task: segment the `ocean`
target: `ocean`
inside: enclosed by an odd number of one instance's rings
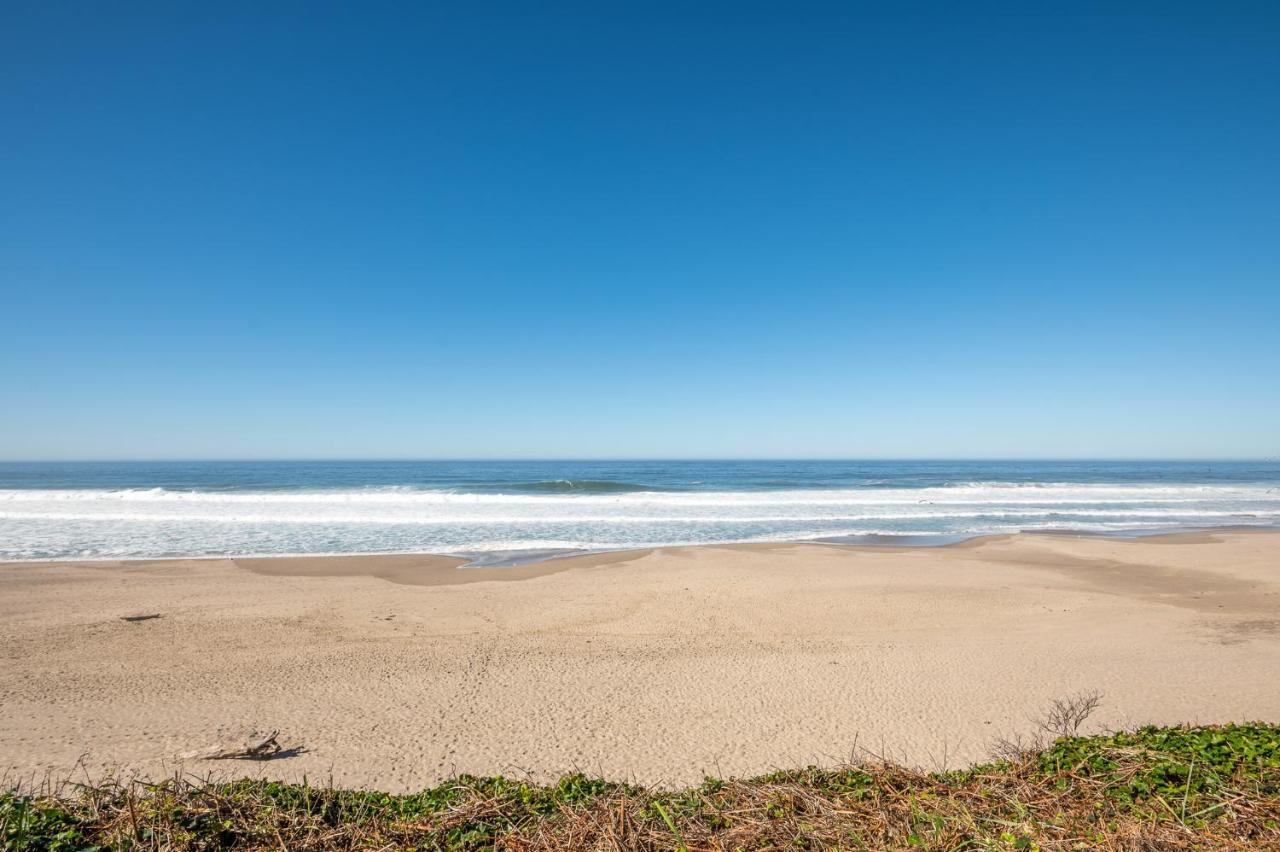
[[[1280,526],[1280,461],[383,461],[171,462],[0,463],[0,560],[153,558],[158,557],[416,552],[465,555],[480,564],[505,564],[566,552],[709,543],[835,540],[853,542],[933,544],[984,534],[1054,530],[1123,535],[1221,527]]]

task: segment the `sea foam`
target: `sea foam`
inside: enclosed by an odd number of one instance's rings
[[[631,482],[611,491],[592,481],[582,489],[549,481],[545,489],[490,492],[396,486],[370,488],[218,491],[156,488],[0,490],[0,559],[67,559],[360,552],[488,553],[496,551],[610,549],[687,544],[802,540],[856,536],[949,536],[1067,528],[1098,532],[1280,524],[1280,490],[1268,484],[1006,482],[977,480],[924,488],[867,487],[818,489],[647,491]]]

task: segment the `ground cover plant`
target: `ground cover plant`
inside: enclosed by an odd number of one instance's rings
[[[14,790],[0,795],[0,847],[9,850],[156,849],[210,850],[499,849],[725,850],[746,849],[1280,849],[1280,726],[1259,723],[1195,727],[1153,727],[1094,736],[1070,735],[1012,753],[995,762],[960,771],[929,773],[883,764],[788,771],[746,780],[711,780],[684,790],[657,790],[572,775],[546,786],[505,778],[458,777],[421,793],[397,795],[260,781],[204,783],[177,778],[153,784],[115,782],[37,793]]]

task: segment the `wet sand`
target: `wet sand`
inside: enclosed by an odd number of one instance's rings
[[[123,772],[155,776],[180,771],[300,779],[398,791],[423,787],[456,772],[530,774],[543,780],[573,770],[652,783],[684,783],[709,775],[745,775],[809,763],[838,763],[868,752],[930,768],[984,759],[995,737],[1030,731],[1030,717],[1049,700],[1086,689],[1106,694],[1094,727],[1280,718],[1280,532],[1231,532],[1134,539],[1025,535],[989,538],[932,548],[880,548],[814,544],[683,548],[571,557],[511,568],[460,568],[462,560],[427,555],[0,564],[0,770],[11,781]],[[279,731],[291,755],[270,762],[206,761],[178,756],[242,737],[251,729]]]

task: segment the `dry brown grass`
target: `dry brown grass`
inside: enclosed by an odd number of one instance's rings
[[[1064,737],[1040,752],[1023,752],[1018,759],[951,773],[924,773],[890,765],[798,770],[747,780],[709,780],[697,788],[664,792],[570,775],[550,787],[501,778],[460,778],[422,793],[404,796],[248,781],[217,785],[174,778],[161,784],[111,783],[0,798],[0,838],[6,849],[74,849],[88,845],[124,849],[354,850],[359,849],[655,850],[818,849],[1280,849],[1280,726],[1260,725],[1156,729],[1094,737]]]

